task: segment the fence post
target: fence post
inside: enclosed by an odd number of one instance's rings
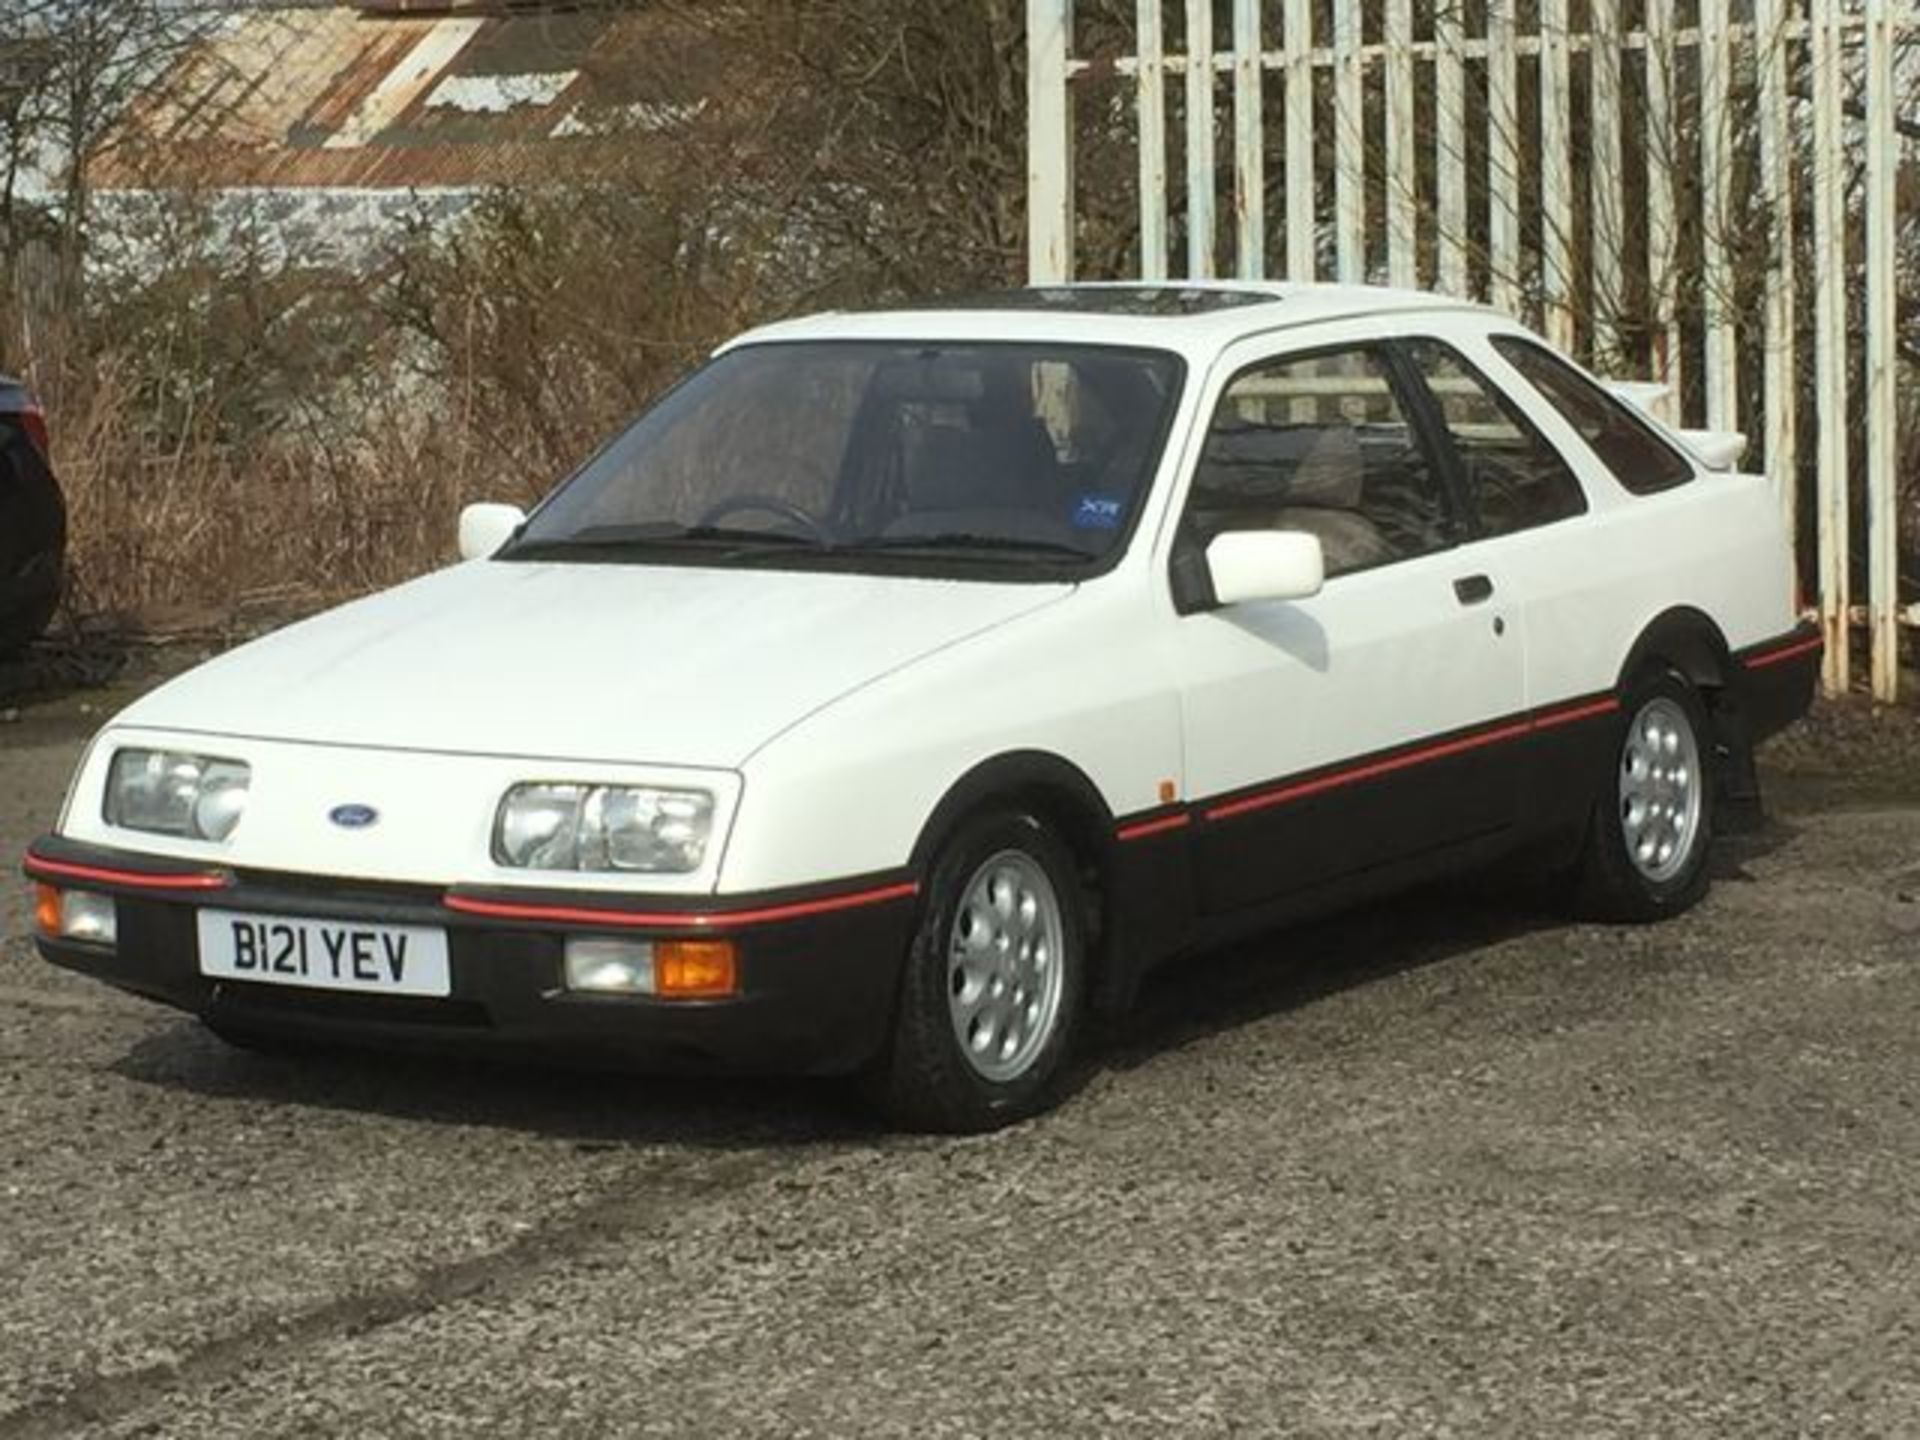
[[[1488,0],[1487,35],[1488,152],[1490,204],[1489,233],[1492,303],[1504,312],[1518,316],[1521,302],[1520,226],[1519,221],[1521,152],[1519,126],[1515,0]]]
[[[1819,419],[1817,480],[1820,616],[1825,643],[1824,688],[1830,696],[1846,692],[1851,675],[1847,401],[1847,325],[1846,268],[1843,262],[1847,225],[1845,183],[1843,174],[1842,49],[1837,0],[1812,0],[1814,250],[1816,278],[1816,413]]]
[[[1893,102],[1893,42],[1888,0],[1867,0],[1865,43],[1866,85],[1866,123],[1867,493],[1871,678],[1874,699],[1888,704],[1897,699],[1899,681],[1898,568],[1898,416],[1895,396],[1898,321],[1894,284],[1897,259],[1896,183],[1899,160]]]
[[[1438,290],[1462,298],[1470,298],[1467,252],[1469,238],[1464,40],[1460,7],[1442,3],[1435,12],[1436,57],[1435,68],[1437,155]]]
[[[1217,225],[1214,128],[1215,123],[1212,18],[1212,0],[1186,0],[1186,116],[1188,276],[1195,279],[1212,278],[1216,272],[1215,250]]]
[[[1041,284],[1071,280],[1074,270],[1074,226],[1072,109],[1068,69],[1074,0],[1028,0],[1028,239],[1030,283]]]
[[[1365,184],[1365,148],[1363,84],[1362,18],[1358,4],[1343,4],[1334,6],[1335,188],[1337,279],[1345,285],[1366,282]]]
[[[1395,287],[1412,288],[1417,284],[1417,172],[1415,148],[1415,102],[1412,0],[1387,0],[1385,18],[1386,190],[1389,280]]]
[[[1728,431],[1739,428],[1738,351],[1734,321],[1735,305],[1733,272],[1729,259],[1731,212],[1731,138],[1729,112],[1731,85],[1731,48],[1727,0],[1701,0],[1699,54],[1701,97],[1701,164],[1705,185],[1702,203],[1703,297],[1705,328],[1704,369],[1707,427]]]
[[[1573,212],[1570,188],[1571,148],[1569,0],[1540,0],[1540,61],[1541,153],[1545,308],[1544,327],[1547,338],[1560,349],[1572,351],[1576,339],[1572,302]]]
[[[1618,358],[1619,344],[1617,318],[1622,305],[1624,176],[1621,106],[1621,45],[1619,0],[1591,0],[1589,86],[1592,169],[1589,188],[1592,224],[1594,347],[1596,363],[1611,366]]]
[[[1674,102],[1674,0],[1646,0],[1646,73],[1648,153],[1648,263],[1654,314],[1655,376],[1669,387],[1664,409],[1665,419],[1685,423],[1684,367],[1677,313],[1677,281],[1680,262],[1679,233],[1675,220],[1676,202],[1684,172],[1677,153],[1678,139]]]
[[[1160,281],[1168,276],[1166,129],[1162,8],[1163,0],[1138,0],[1138,67],[1136,79],[1136,104],[1138,121],[1140,245],[1141,278]]]
[[[1312,0],[1287,0],[1284,15],[1286,150],[1287,279],[1298,283],[1316,280],[1318,242],[1315,198],[1312,27]]]
[[[1761,182],[1770,224],[1766,295],[1764,383],[1766,466],[1780,493],[1783,527],[1797,558],[1797,376],[1795,356],[1795,277],[1793,157],[1794,142],[1789,105],[1786,0],[1757,0],[1756,15],[1760,95]]]
[[[1265,196],[1263,72],[1261,37],[1261,0],[1234,0],[1235,190],[1237,271],[1239,278],[1257,280],[1265,276]]]

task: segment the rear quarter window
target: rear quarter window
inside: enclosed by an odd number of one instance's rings
[[[1670,489],[1694,479],[1695,467],[1624,402],[1610,394],[1541,345],[1514,336],[1494,336],[1491,344],[1574,429],[1620,484],[1632,494],[1647,495]]]
[[[1408,340],[1404,349],[1419,371],[1454,452],[1468,500],[1485,534],[1497,537],[1576,516],[1587,511],[1587,502],[1577,479],[1560,452],[1541,435],[1518,404],[1471,366],[1459,353],[1436,339]]]

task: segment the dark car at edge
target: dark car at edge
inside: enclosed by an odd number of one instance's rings
[[[0,374],[0,657],[15,653],[43,633],[55,613],[63,590],[66,513],[63,497],[51,467],[45,414],[29,390],[20,382]]]

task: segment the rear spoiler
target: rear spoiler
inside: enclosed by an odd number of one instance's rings
[[[1670,386],[1659,382],[1627,381],[1604,381],[1611,393],[1630,404],[1679,442],[1707,468],[1717,471],[1734,471],[1748,450],[1748,438],[1743,432],[1699,429],[1689,430],[1670,427],[1658,415],[1657,407],[1670,395]]]

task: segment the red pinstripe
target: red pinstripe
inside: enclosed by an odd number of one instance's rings
[[[53,860],[28,854],[23,861],[23,868],[30,877],[45,880],[72,880],[132,889],[174,892],[228,889],[231,878],[223,872],[172,874],[145,873],[97,867]]]
[[[1135,840],[1185,827],[1190,824],[1191,816],[1183,812],[1141,821],[1122,826],[1116,832],[1116,839],[1123,842]]]
[[[752,926],[837,912],[909,898],[919,893],[919,883],[908,881],[872,889],[777,905],[729,911],[693,912],[638,911],[492,901],[449,893],[444,902],[448,910],[496,919],[633,928],[677,928],[703,930]]]
[[[1824,638],[1816,636],[1786,646],[1780,649],[1749,657],[1742,661],[1747,669],[1756,669],[1778,664],[1824,648]]]
[[[1567,724],[1618,711],[1618,699],[1609,696],[1544,711],[1536,715],[1302,781],[1287,784],[1210,807],[1203,814],[1208,821],[1217,821],[1282,804],[1301,798]]]

